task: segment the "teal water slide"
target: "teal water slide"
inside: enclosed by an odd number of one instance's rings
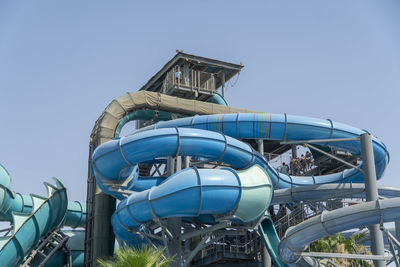
[[[26,256],[30,254],[49,233],[54,230],[63,226],[75,228],[84,226],[86,218],[86,206],[78,202],[68,202],[66,189],[60,181],[54,178],[55,185],[44,183],[48,195],[44,197],[32,194],[30,196],[22,195],[11,190],[11,179],[9,174],[5,168],[0,165],[0,221],[8,221],[12,224],[12,229],[9,235],[0,237],[0,260],[1,266],[7,267],[12,266],[18,266],[22,264]],[[83,266],[83,247],[78,245],[83,242],[83,235],[75,231],[68,231],[69,241],[67,245],[70,249],[73,266]],[[51,258],[49,262],[44,266],[61,266],[65,264],[66,260],[63,254],[57,252]],[[33,260],[34,264],[29,266],[37,266]]]
[[[261,237],[270,256],[274,263],[277,267],[285,267],[290,266],[285,263],[281,261],[279,257],[278,248],[280,241],[279,237],[275,229],[272,219],[269,217],[265,217],[261,222],[258,227],[259,232]]]

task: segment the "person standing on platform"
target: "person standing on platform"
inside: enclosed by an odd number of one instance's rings
[[[283,173],[288,175],[289,173],[289,166],[285,164],[287,163],[283,162],[282,165],[283,166],[280,166],[278,170],[279,170],[280,173]]]

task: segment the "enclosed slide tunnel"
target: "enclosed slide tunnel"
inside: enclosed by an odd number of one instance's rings
[[[257,113],[253,114],[236,114],[198,116],[165,122],[160,122],[155,125],[142,129],[130,136],[111,141],[97,148],[92,157],[93,169],[99,184],[104,191],[118,198],[124,197],[109,188],[124,184],[126,189],[137,191],[128,198],[122,201],[113,218],[113,222],[117,236],[126,241],[133,241],[136,237],[128,231],[151,219],[180,216],[195,217],[201,215],[201,206],[198,201],[189,208],[184,205],[180,207],[179,200],[188,199],[181,196],[198,195],[197,199],[203,200],[201,194],[200,184],[202,180],[199,175],[188,175],[195,173],[195,169],[186,170],[168,178],[147,179],[142,177],[138,177],[136,164],[143,162],[150,162],[159,157],[174,156],[178,155],[196,157],[213,161],[219,161],[229,165],[234,169],[246,169],[254,165],[265,170],[265,180],[270,179],[275,188],[285,188],[295,186],[330,183],[363,182],[363,176],[357,169],[346,170],[343,172],[330,175],[310,177],[293,177],[277,173],[275,169],[268,165],[264,158],[249,146],[237,139],[262,139],[284,141],[347,138],[357,137],[365,132],[352,127],[327,120],[323,120],[294,116]],[[377,177],[381,177],[389,160],[389,156],[385,147],[380,141],[373,139]],[[355,155],[360,155],[360,148],[359,141],[331,142],[329,146],[347,150]],[[234,211],[240,203],[240,198],[236,197],[236,205],[228,210],[213,211],[217,214],[225,212],[232,215],[232,220],[235,220]],[[232,184],[224,184],[225,173],[216,175],[220,179],[219,184],[228,192],[232,191]],[[255,196],[260,203],[268,199],[264,196]],[[210,210],[208,215],[209,223],[214,218]],[[151,197],[154,190],[158,195],[155,200]],[[158,208],[152,207],[153,199],[157,204]],[[167,184],[174,184],[174,189],[168,188]],[[268,182],[264,182],[263,187],[268,188]],[[174,209],[168,209],[169,205],[174,205]],[[211,132],[220,132],[219,136]],[[197,193],[190,194],[190,189]],[[328,143],[319,143],[323,146]],[[129,178],[129,183],[124,181]],[[196,178],[185,178],[191,176]]]

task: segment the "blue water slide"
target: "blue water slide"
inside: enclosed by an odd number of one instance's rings
[[[102,190],[121,199],[117,192],[110,191],[109,187],[113,187],[117,184],[125,184],[127,189],[135,189],[136,181],[141,179],[137,176],[138,172],[136,165],[143,162],[149,163],[156,162],[158,158],[179,155],[205,158],[210,160],[223,162],[230,165],[233,169],[244,169],[256,164],[260,165],[263,169],[267,166],[267,162],[264,157],[247,144],[231,137],[219,133],[196,129],[176,128],[169,128],[167,129],[159,129],[143,132],[118,139],[113,140],[99,146],[93,153],[93,163],[92,165],[94,173]],[[147,182],[149,187],[148,189],[160,182],[157,178]],[[137,184],[143,185],[144,181]]]
[[[252,113],[242,114],[224,114],[197,116],[168,121],[163,121],[141,129],[138,131],[144,131],[155,129],[177,127],[194,128],[223,133],[225,135],[238,139],[262,139],[274,141],[294,141],[347,138],[357,138],[366,131],[327,119],[327,120],[283,114],[259,113]],[[293,186],[345,182],[363,182],[363,174],[357,169],[349,169],[334,174],[318,176],[291,176],[284,174],[277,173],[274,168],[268,165],[267,170],[276,188],[285,188]],[[377,178],[381,178],[389,161],[389,154],[384,144],[373,136],[373,144]],[[353,141],[330,142],[318,143],[318,145],[341,149],[349,152],[356,156],[361,155],[360,141],[355,140]]]
[[[240,139],[263,139],[277,142],[346,138],[358,138],[364,131],[341,123],[313,118],[265,113],[251,114],[222,114],[190,117],[168,121],[161,121],[151,126],[143,128],[128,136],[112,140],[97,147],[92,156],[92,168],[100,188],[105,192],[121,200],[111,221],[117,238],[133,246],[141,242],[135,232],[140,225],[154,219],[175,217],[204,218],[211,224],[216,215],[227,215],[234,222],[243,223],[260,218],[270,204],[273,192],[271,185],[276,189],[298,186],[334,183],[363,182],[362,173],[356,168],[333,174],[309,177],[291,176],[279,173],[267,161],[264,157]],[[170,156],[188,156],[201,161],[210,161],[223,163],[231,167],[220,169],[206,169],[188,168],[168,177],[147,178],[139,176],[138,164],[159,162]],[[381,177],[389,160],[389,155],[383,143],[373,137],[373,145],[375,158],[377,177]],[[316,144],[345,150],[355,155],[361,155],[359,140],[337,142],[321,142]],[[265,245],[276,255],[279,240],[264,236]],[[273,226],[266,221],[261,225],[260,232],[272,233]],[[122,194],[121,188],[133,192],[129,196]],[[257,187],[264,192],[256,192]]]
[[[126,230],[138,228],[142,224],[154,219],[177,217],[197,217],[206,215],[228,215],[231,220],[237,222],[250,222],[262,217],[272,198],[272,185],[264,169],[257,165],[255,165],[245,170],[237,171],[229,168],[215,169],[203,169],[191,168],[185,169],[173,175],[160,185],[144,191],[133,194],[121,202],[113,216],[112,221],[117,238],[131,244],[134,237]],[[133,240],[134,245],[138,240]],[[216,221],[208,221],[209,224]]]
[[[272,185],[268,174],[265,170],[266,162],[264,158],[247,144],[219,133],[196,129],[170,128],[143,132],[108,142],[98,147],[93,154],[93,170],[99,185],[104,191],[122,199],[112,220],[117,238],[125,241],[133,239],[126,229],[136,228],[141,224],[156,218],[183,217],[197,217],[201,215],[218,215],[231,214],[232,220],[246,222],[258,219],[264,213],[272,198]],[[125,199],[116,191],[112,191],[116,184],[125,183],[127,189],[134,190],[140,185],[144,189],[143,185],[145,180],[137,176],[137,164],[143,162],[151,162],[163,157],[176,155],[198,157],[211,160],[218,160],[230,165],[233,169],[229,168],[219,169],[203,169],[191,168],[183,170],[162,181],[152,178],[148,184],[149,188],[133,194]],[[126,182],[127,177],[135,182]],[[183,201],[192,198],[191,202]],[[253,205],[250,210],[249,203]]]

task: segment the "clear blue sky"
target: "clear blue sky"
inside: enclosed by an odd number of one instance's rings
[[[242,62],[245,66],[235,87],[228,89],[227,100],[233,106],[275,113],[286,113],[331,119],[369,130],[385,142],[391,153],[391,162],[381,183],[399,186],[400,147],[399,143],[400,55],[400,2],[396,0],[372,1],[350,1],[346,0],[324,1],[160,1],[54,1],[47,0],[26,1],[0,0],[0,162],[12,173],[14,190],[24,193],[44,193],[43,181],[49,181],[52,176],[59,177],[68,186],[70,199],[85,200],[89,135],[96,119],[111,100],[129,91],[136,91],[175,54],[175,49],[183,49],[187,52],[237,63]]]

